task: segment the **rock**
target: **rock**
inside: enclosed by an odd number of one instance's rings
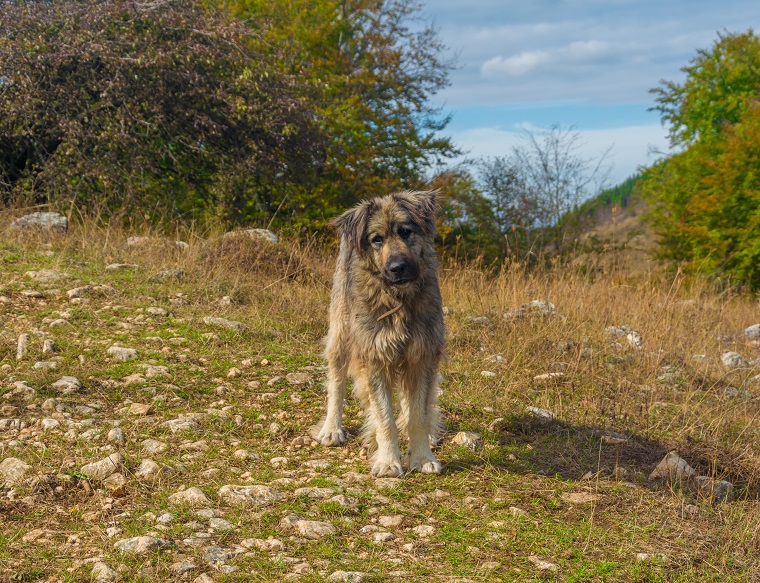
[[[135,264],[117,263],[106,265],[105,269],[109,271],[116,271],[135,270],[139,269],[139,266]]]
[[[110,583],[117,580],[118,574],[115,570],[111,569],[108,565],[99,561],[93,564],[91,574],[92,577],[96,583]]]
[[[552,421],[556,419],[556,415],[552,412],[547,410],[535,407],[527,407],[526,412],[539,420],[546,422]]]
[[[167,443],[153,439],[147,439],[142,442],[142,449],[147,453],[153,455],[164,452],[168,447]]]
[[[421,538],[427,538],[431,536],[435,533],[435,528],[430,525],[418,525],[412,529],[412,532]]]
[[[51,370],[57,368],[59,362],[55,361],[38,361],[33,365],[33,369],[38,370]]]
[[[60,425],[60,423],[58,420],[51,418],[46,418],[41,420],[40,425],[44,432],[52,429],[54,429]]]
[[[17,343],[16,360],[22,360],[27,356],[28,349],[30,342],[30,334],[20,334]]]
[[[83,466],[79,471],[88,478],[99,481],[104,480],[112,474],[118,471],[121,466],[124,462],[123,454],[115,453],[102,460]]]
[[[58,352],[59,348],[57,344],[52,340],[50,339],[44,339],[43,344],[42,353],[44,354]]]
[[[206,573],[204,573],[196,577],[193,581],[193,583],[214,583],[213,578]]]
[[[213,517],[209,519],[209,527],[217,531],[229,531],[235,528],[231,523],[224,519],[219,517]]]
[[[113,496],[119,497],[124,495],[126,491],[127,481],[126,477],[120,473],[115,473],[103,480],[103,485],[109,492]]]
[[[188,559],[186,560],[182,560],[171,564],[169,568],[171,572],[176,575],[181,576],[196,568],[196,564],[192,560]]]
[[[497,376],[495,372],[485,370],[480,372],[481,376],[485,378],[493,378]]]
[[[728,352],[722,353],[721,358],[722,363],[728,368],[737,368],[747,366],[748,364],[737,352]]]
[[[123,445],[126,443],[126,439],[124,433],[122,429],[118,427],[114,427],[108,432],[107,437],[108,442],[113,443],[117,445]]]
[[[282,498],[283,494],[267,486],[260,485],[246,486],[229,484],[224,486],[219,489],[218,494],[219,498],[230,504],[237,505],[264,505]]]
[[[459,431],[452,439],[452,443],[466,447],[470,449],[475,450],[482,448],[482,443],[480,442],[481,436],[477,433],[466,431]]]
[[[309,374],[305,372],[295,372],[293,373],[289,373],[286,375],[286,379],[289,384],[294,386],[310,384],[311,378]]]
[[[369,581],[369,575],[363,572],[343,571],[335,571],[327,577],[327,581],[331,583],[364,583]]]
[[[30,231],[44,231],[59,234],[66,234],[68,227],[68,220],[66,216],[56,212],[36,212],[21,217],[13,221],[10,226],[11,228],[29,232]]]
[[[249,329],[249,326],[243,323],[235,321],[228,320],[223,318],[213,317],[204,317],[203,322],[208,325],[218,327],[229,329],[238,332],[243,332]]]
[[[552,372],[550,373],[545,373],[534,376],[532,380],[539,382],[562,379],[565,377],[565,373],[561,372]]]
[[[168,467],[162,467],[154,461],[149,459],[144,459],[135,472],[135,476],[141,481],[146,482],[153,482],[160,479],[168,477],[175,471]]]
[[[721,503],[731,501],[733,497],[733,491],[734,487],[731,482],[724,480],[715,480],[707,476],[699,476],[695,479],[698,492],[703,496],[710,498],[715,502]]]
[[[259,455],[257,453],[247,450],[243,449],[239,449],[233,453],[233,457],[239,460],[244,461],[256,460],[259,459]]]
[[[557,565],[543,560],[538,557],[534,555],[530,555],[528,559],[539,571],[545,571],[556,572],[558,569]]]
[[[581,504],[595,502],[598,498],[598,496],[592,493],[586,492],[567,492],[561,494],[561,498],[565,501],[571,503],[577,504]]]
[[[173,522],[176,517],[175,515],[169,512],[166,512],[156,518],[156,523],[164,526],[168,526]]]
[[[310,520],[298,520],[295,525],[296,530],[298,534],[308,539],[319,539],[328,536],[334,535],[337,531],[335,527],[332,523]]]
[[[305,496],[309,498],[316,499],[325,499],[330,498],[336,494],[332,489],[327,488],[311,487],[305,487],[303,488],[299,488],[294,491],[294,496]]]
[[[174,434],[182,432],[197,432],[200,428],[198,423],[193,417],[180,415],[177,419],[170,420],[163,423],[162,425],[169,427],[170,431]]]
[[[21,295],[28,298],[37,299],[44,299],[45,295],[40,292],[36,290],[24,290],[20,292],[20,296]]]
[[[640,350],[642,347],[642,338],[640,333],[634,330],[631,331],[626,334],[626,339],[629,345],[632,347]]]
[[[164,270],[156,274],[156,278],[161,279],[174,279],[179,281],[183,279],[185,275],[184,271],[180,269],[171,269],[169,270]]]
[[[397,537],[393,533],[387,532],[376,532],[373,537],[374,541],[378,543],[389,542],[395,539]]]
[[[378,525],[385,528],[393,528],[401,526],[404,518],[403,515],[394,515],[390,516],[378,516]]]
[[[253,228],[255,229],[236,230],[228,232],[223,235],[224,238],[243,237],[247,237],[251,239],[266,241],[272,243],[278,243],[279,240],[276,234],[269,230],[260,228]]]
[[[31,469],[30,465],[17,458],[9,457],[0,462],[0,480],[7,486],[18,484],[22,482],[27,472]]]
[[[234,557],[236,553],[226,548],[216,545],[210,545],[202,549],[201,552],[205,561],[212,565],[222,563]]]
[[[70,278],[69,274],[50,269],[42,269],[38,271],[27,271],[24,275],[42,283],[49,283],[63,279]]]
[[[543,300],[533,300],[533,301],[511,308],[503,315],[508,319],[519,319],[531,316],[540,316],[545,317],[552,316],[555,312],[555,305],[549,301]]]
[[[173,506],[182,506],[184,505],[194,507],[207,507],[211,505],[211,500],[207,497],[203,491],[196,487],[193,487],[176,493],[168,497],[168,503]]]
[[[148,404],[136,403],[132,403],[129,407],[128,412],[130,415],[139,416],[144,416],[153,413],[152,406]]]
[[[90,294],[91,289],[87,286],[82,286],[84,287],[79,287],[68,290],[66,294],[69,299],[82,298]]]
[[[75,377],[71,376],[64,376],[57,381],[52,384],[52,387],[60,391],[65,395],[68,395],[81,389],[82,385],[80,381]]]
[[[118,346],[111,346],[107,351],[108,354],[117,360],[124,362],[136,359],[138,358],[138,354],[137,350],[131,348],[127,348]]]
[[[760,324],[756,324],[751,326],[750,326],[744,330],[744,334],[746,338],[760,338]]]
[[[162,317],[167,317],[170,315],[169,311],[164,308],[159,307],[155,306],[152,306],[145,309],[145,313],[153,316]]]
[[[652,472],[649,477],[651,479],[665,479],[669,481],[681,481],[695,476],[695,472],[688,463],[677,455],[675,451],[670,451],[663,459]]]
[[[169,371],[168,367],[161,365],[144,365],[144,371],[146,378],[152,378],[164,376],[169,376]]]
[[[149,536],[139,536],[118,541],[113,545],[119,551],[140,554],[144,554],[158,550],[162,550],[167,548],[173,546],[173,541]]]

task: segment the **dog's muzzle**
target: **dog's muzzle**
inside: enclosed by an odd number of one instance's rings
[[[413,262],[409,261],[407,257],[397,256],[389,259],[383,270],[383,276],[387,283],[391,285],[401,285],[412,282],[417,279],[419,272],[417,265]]]

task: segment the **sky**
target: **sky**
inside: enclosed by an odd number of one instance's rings
[[[537,131],[555,124],[579,132],[582,156],[597,159],[611,146],[608,160],[610,184],[617,184],[669,151],[667,128],[661,124],[659,112],[647,110],[655,104],[650,90],[664,80],[681,82],[685,77],[681,70],[702,49],[709,49],[722,32],[743,32],[750,28],[760,29],[760,4],[755,0],[469,0],[426,0],[421,14],[432,21],[458,66],[451,74],[451,85],[432,98],[453,119],[444,133],[473,157],[507,155],[527,129]]]

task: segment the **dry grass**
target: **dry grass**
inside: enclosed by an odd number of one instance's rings
[[[444,441],[438,456],[446,465],[443,477],[411,476],[392,494],[359,488],[360,508],[345,522],[343,510],[291,498],[271,510],[226,515],[240,530],[224,540],[273,534],[287,542],[287,555],[304,558],[315,568],[302,579],[318,581],[339,568],[370,571],[381,581],[393,570],[408,569],[405,580],[435,581],[457,576],[486,581],[748,581],[759,576],[760,480],[759,439],[760,383],[751,381],[760,367],[726,369],[719,356],[731,349],[749,361],[760,356],[760,347],[744,338],[743,329],[760,321],[756,298],[712,291],[708,285],[655,274],[588,276],[566,269],[530,274],[512,265],[495,274],[445,261],[441,276],[447,327],[448,356],[442,386],[448,434],[467,429],[481,433],[484,448],[474,452]],[[0,227],[0,293],[11,301],[0,305],[0,363],[14,380],[24,380],[50,397],[49,383],[62,374],[75,374],[90,387],[82,402],[97,399],[107,420],[126,402],[156,398],[157,418],[218,406],[215,386],[227,386],[224,398],[245,419],[239,427],[217,418],[203,422],[210,450],[184,462],[190,472],[154,488],[134,488],[117,504],[132,517],[122,523],[125,532],[143,533],[138,518],[147,508],[158,514],[179,485],[199,485],[210,494],[236,478],[224,461],[238,444],[258,452],[263,461],[249,468],[257,484],[291,473],[301,483],[342,487],[336,480],[348,470],[367,471],[355,440],[343,449],[308,448],[296,450],[289,444],[319,418],[322,403],[320,341],[325,332],[333,258],[330,243],[288,241],[275,245],[183,231],[175,237],[191,244],[186,251],[162,240],[127,247],[127,233],[89,224],[75,226],[65,239],[21,238]],[[122,564],[121,580],[174,580],[165,558],[157,557],[139,565],[113,555],[111,539],[69,516],[82,516],[103,502],[96,483],[92,489],[66,490],[51,501],[22,487],[13,500],[0,500],[8,529],[0,531],[1,560],[7,568],[0,580],[90,580],[83,558],[99,555]],[[74,331],[59,339],[63,368],[51,373],[14,359],[16,337],[66,307],[73,311]],[[736,501],[714,505],[690,491],[648,481],[655,464],[673,448],[702,474],[735,482]],[[407,533],[386,547],[364,541],[358,529],[379,512],[403,514],[410,524],[432,520],[438,534],[406,551]],[[136,387],[122,382],[136,367],[105,362],[104,348],[117,341],[139,345],[146,357],[172,368],[171,384]],[[45,475],[72,470],[103,454],[80,442],[75,449],[52,432],[45,456],[3,449],[1,456],[24,457]],[[305,544],[278,531],[279,518],[293,510],[341,525],[340,540]],[[255,557],[241,560],[241,570],[217,578],[232,581],[285,579],[290,563]],[[58,533],[59,542],[78,532],[84,543],[48,553],[18,541],[42,522]],[[24,299],[19,293],[33,285],[23,272],[44,267],[71,273],[75,279],[47,285],[43,302]],[[112,284],[115,295],[69,305],[63,292],[77,282]],[[207,337],[201,319],[209,314],[249,323],[250,332]],[[167,321],[133,320],[136,311],[149,305],[167,306],[173,313]],[[189,344],[163,351],[148,347],[143,338],[184,336]],[[315,381],[297,390],[271,378],[305,370]],[[641,334],[640,350],[604,329],[624,324]],[[302,475],[298,462],[318,457],[331,461],[326,473]],[[528,310],[518,318],[513,309],[534,300],[547,300],[556,306],[550,315]],[[271,364],[246,369],[240,379],[225,378],[230,367],[267,358]],[[540,572],[527,558],[533,554],[559,565],[558,573]],[[558,420],[544,424],[525,411],[530,406],[551,410]],[[282,474],[265,462],[281,454],[291,459],[290,473]],[[581,491],[595,496],[591,505],[569,503],[564,494]],[[147,427],[125,421],[125,432],[136,432],[135,443],[152,434]],[[117,262],[138,264],[138,271],[105,272],[104,265]],[[183,270],[182,280],[156,278],[166,269]],[[264,428],[279,418],[285,429],[274,437]],[[361,420],[355,405],[348,409],[349,426],[357,427]],[[201,472],[216,463],[222,473],[210,479]],[[17,502],[28,495],[37,496],[37,509]],[[129,460],[140,460],[130,443],[123,449]],[[634,557],[641,552],[662,557],[642,562]],[[275,392],[272,402],[257,399],[265,390]],[[168,452],[164,461],[176,465],[178,452]],[[13,385],[0,377],[0,390],[7,393]],[[302,400],[296,408],[289,399],[295,390]],[[534,378],[544,373],[563,373],[543,381]],[[217,302],[224,295],[233,300],[227,308]],[[626,441],[605,440],[620,433]],[[25,414],[41,416],[33,405]],[[125,312],[110,314],[117,303]],[[435,499],[436,488],[449,496]]]

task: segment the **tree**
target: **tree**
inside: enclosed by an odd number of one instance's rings
[[[252,50],[253,30],[193,1],[169,0],[149,4],[127,1],[54,1],[47,3],[4,3],[0,6],[3,34],[0,38],[0,198],[7,203],[23,200],[72,204],[86,211],[101,214],[123,213],[177,218],[246,217],[270,214],[281,192],[296,191],[316,182],[324,160],[325,141],[298,77],[284,75],[272,66],[272,56]]]
[[[747,32],[735,34],[719,34],[711,49],[700,49],[689,65],[681,69],[687,76],[683,83],[663,80],[660,87],[652,89],[657,104],[653,109],[660,112],[663,123],[670,124],[669,134],[672,146],[688,146],[701,139],[707,139],[719,135],[724,128],[739,121],[751,103],[757,99],[760,82],[760,39],[750,28]]]
[[[224,4],[246,21],[268,23],[261,30],[260,47],[272,47],[281,72],[307,80],[308,101],[314,105],[322,129],[329,138],[319,185],[301,201],[290,201],[311,217],[326,217],[362,198],[383,194],[396,189],[415,189],[424,186],[428,175],[444,160],[459,153],[449,139],[438,135],[449,119],[429,104],[430,97],[448,84],[452,63],[446,56],[446,49],[433,27],[419,19],[420,4],[416,1],[396,0],[227,0]]]

